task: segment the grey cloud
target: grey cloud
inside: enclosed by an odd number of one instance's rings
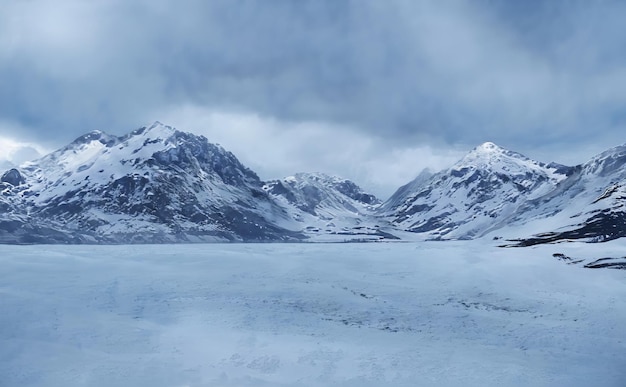
[[[64,142],[88,130],[102,129],[118,134],[159,118],[157,112],[189,104],[218,110],[255,112],[287,122],[319,121],[359,128],[362,134],[391,145],[428,142],[472,145],[489,139],[520,151],[533,151],[541,144],[574,145],[592,140],[604,144],[615,143],[624,131],[623,103],[626,99],[625,30],[626,5],[617,1],[542,1],[522,2],[500,1],[294,1],[280,0],[258,1],[75,1],[6,1],[0,7],[0,119],[15,122],[28,129],[24,138]]]
[[[42,156],[36,149],[30,146],[26,146],[16,150],[12,155],[12,162],[18,165],[27,161],[33,160],[38,158]]]

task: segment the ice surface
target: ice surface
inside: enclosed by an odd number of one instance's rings
[[[558,252],[574,256],[626,256],[626,241],[615,241],[600,245],[567,244],[503,250],[486,241],[463,242],[339,244],[228,244],[157,246],[0,246],[0,386],[483,386],[626,386],[626,271],[614,270],[591,270],[561,263],[551,255]]]

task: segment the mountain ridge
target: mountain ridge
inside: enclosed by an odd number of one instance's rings
[[[417,177],[422,181],[414,182],[412,191],[402,187],[389,199],[394,203],[383,203],[381,214],[400,228],[423,235],[425,239],[471,239],[485,235],[494,223],[512,213],[524,202],[554,188],[558,182],[565,177],[543,163],[532,160],[516,152],[509,151],[490,142],[486,142],[474,148],[464,157],[449,168],[429,176]]]
[[[145,243],[253,241],[313,241],[450,240],[489,237],[510,239],[515,246],[578,239],[594,242],[626,236],[626,215],[623,208],[626,194],[626,145],[617,146],[595,156],[587,162],[573,167],[536,161],[488,141],[476,146],[451,167],[435,173],[425,170],[383,202],[350,180],[318,172],[308,173],[301,172],[281,179],[262,181],[256,173],[241,163],[234,154],[204,137],[181,131],[158,122],[116,137],[99,130],[86,133],[65,146],[38,159],[7,170],[0,175],[0,243]]]
[[[219,145],[210,143],[205,137],[179,131],[155,121],[151,126],[142,127],[122,136],[113,136],[100,131],[93,131],[79,137],[67,145],[42,157],[3,174],[0,225],[1,241],[10,242],[13,233],[15,243],[46,242],[53,243],[113,243],[255,241],[298,241],[316,237],[302,220],[305,209],[285,204],[278,200],[256,173],[242,164],[236,156]],[[324,222],[324,232],[344,239],[366,234],[344,223],[347,218],[351,226],[360,223],[353,204],[361,201],[377,203],[377,199],[348,180],[320,174],[296,174],[298,178],[325,180],[326,187],[318,185],[317,192],[325,192],[326,197],[334,197],[339,204],[322,214],[310,213],[309,221]],[[38,236],[31,223],[43,225],[47,231]],[[300,199],[312,201],[311,194],[303,194]],[[314,207],[325,201],[320,198]]]
[[[86,242],[122,242],[127,239],[138,242],[218,241],[239,240],[280,240],[299,237],[280,225],[280,218],[288,218],[262,190],[262,183],[256,174],[241,164],[233,154],[216,145],[209,143],[204,137],[178,131],[158,123],[118,137],[100,132],[91,132],[78,138],[66,146],[22,167],[25,184],[14,188],[13,205],[24,208],[26,213],[44,223],[59,223]],[[230,202],[229,197],[238,197]]]

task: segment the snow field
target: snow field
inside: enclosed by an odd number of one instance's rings
[[[591,270],[564,264],[550,256],[557,251],[572,256],[626,256],[626,240],[597,245],[567,244],[518,249],[500,249],[485,240],[462,242],[339,244],[239,244],[112,246],[0,246],[0,386],[536,386],[626,386],[626,272],[617,270]]]

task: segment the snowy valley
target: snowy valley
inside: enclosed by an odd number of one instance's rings
[[[572,167],[535,161],[491,143],[480,144],[453,166],[437,173],[423,172],[384,202],[349,180],[320,173],[299,173],[277,180],[263,181],[228,151],[198,136],[157,123],[118,137],[92,131],[53,153],[2,173],[0,193],[0,386],[383,386],[624,386],[626,357],[626,284],[622,270],[594,270],[626,268],[625,213],[626,146],[610,149],[582,165]],[[383,243],[269,243],[265,242],[348,242],[389,242]]]
[[[450,0],[312,0],[174,1],[0,0],[0,387],[626,387],[626,50],[626,0]]]
[[[215,244],[94,246],[41,246],[0,246],[0,386],[146,386],[157,387],[190,386],[421,386],[430,387],[475,386],[511,387],[515,386],[622,387],[626,381],[626,334],[622,326],[626,318],[626,284],[622,270],[586,270],[577,265],[567,265],[551,256],[555,251],[571,257],[599,257],[596,244],[541,245],[522,249],[502,249],[487,240],[470,241],[360,244]],[[602,243],[602,254],[626,256],[626,244],[623,239]]]

